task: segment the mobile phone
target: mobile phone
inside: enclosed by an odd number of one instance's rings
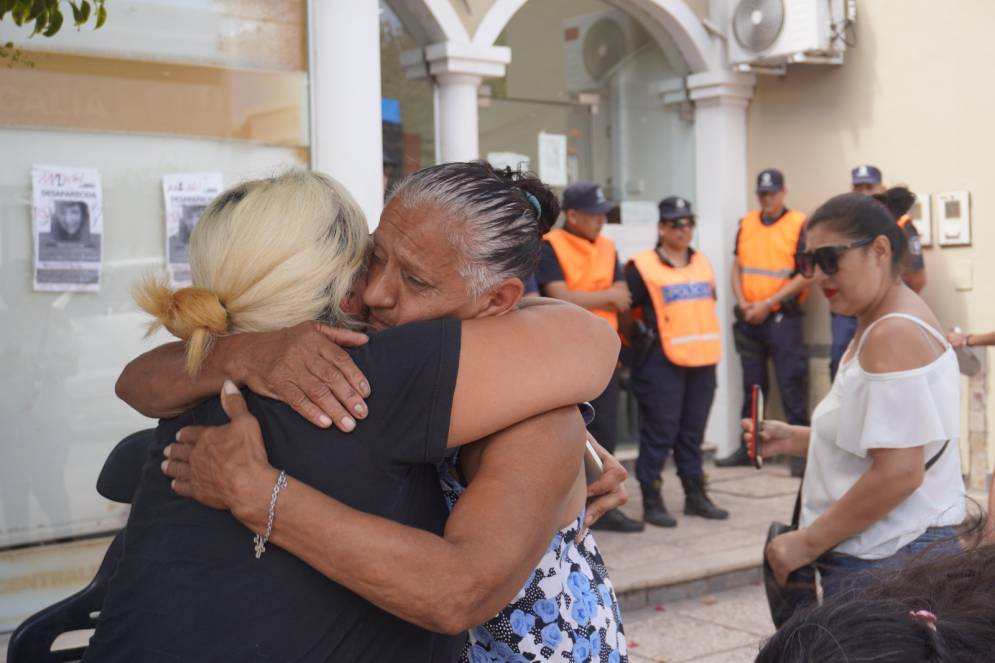
[[[604,471],[603,464],[591,442],[587,439],[584,458],[585,473],[586,475],[586,481],[589,486],[600,478]]]
[[[753,384],[751,390],[751,417],[753,425],[753,440],[752,444],[747,445],[748,455],[757,470],[763,468],[763,457],[760,451],[759,444],[759,436],[761,431],[764,418],[764,398],[763,393],[759,385]]]

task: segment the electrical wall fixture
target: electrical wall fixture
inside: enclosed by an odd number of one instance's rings
[[[941,193],[935,194],[937,218],[937,240],[940,246],[967,246],[971,245],[970,199],[968,191],[959,192]]]

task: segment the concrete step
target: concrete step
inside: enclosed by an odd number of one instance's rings
[[[798,480],[791,477],[787,466],[772,466],[759,471],[752,468],[708,468],[709,494],[717,505],[730,511],[730,518],[722,522],[683,515],[683,494],[678,478],[672,470],[665,472],[663,482],[664,501],[678,520],[678,526],[670,529],[647,526],[643,532],[630,534],[596,531],[595,537],[606,563],[623,611],[631,611],[760,583],[761,577],[762,549],[771,520],[789,521],[798,487]],[[631,474],[626,487],[631,501],[621,509],[631,518],[641,519],[642,509],[638,486]]]

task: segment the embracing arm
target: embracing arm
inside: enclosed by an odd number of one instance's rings
[[[401,618],[431,630],[455,634],[491,618],[516,595],[537,564],[564,515],[567,497],[580,469],[585,437],[583,423],[575,407],[568,407],[533,418],[491,437],[481,455],[480,469],[447,521],[444,537],[355,510],[292,478],[280,494],[271,541],[330,578]],[[248,527],[259,534],[265,529],[269,499],[277,473],[266,461],[260,437],[253,443],[232,435],[259,435],[258,425],[248,412],[240,395],[225,395],[223,401],[232,421],[228,426],[204,429],[194,447],[181,443],[170,446],[169,463],[200,453],[190,466],[237,463],[239,471],[226,473],[235,481],[211,499],[191,491],[191,484],[178,479],[175,490],[216,507],[227,507]]]
[[[549,300],[534,300],[538,302],[507,315],[467,320],[462,323],[461,352],[449,430],[449,446],[457,446],[475,441],[530,417],[564,406],[594,399],[604,391],[617,365],[620,343],[616,331],[605,321],[575,306]]]
[[[363,345],[368,339],[364,334],[325,326],[315,322],[305,322],[290,328],[268,332],[235,334],[214,340],[197,375],[192,377],[185,371],[185,345],[180,342],[168,343],[143,354],[126,365],[115,386],[117,396],[144,415],[155,418],[176,416],[197,404],[217,394],[226,378],[248,387],[259,394],[286,402],[300,414],[317,426],[326,427],[333,423],[342,430],[348,431],[356,427],[353,418],[360,419],[367,415],[363,398],[371,393],[364,377],[341,346]]]

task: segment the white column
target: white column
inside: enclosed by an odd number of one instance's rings
[[[422,50],[405,53],[402,58],[408,78],[433,78],[436,85],[437,162],[474,160],[480,157],[477,90],[484,79],[504,76],[511,57],[510,48],[497,46],[482,46],[469,43],[448,42],[430,45]]]
[[[439,130],[438,144],[439,150],[437,157],[440,162],[473,160],[479,157],[479,136],[477,92],[483,78],[475,75],[459,73],[446,73],[435,76],[438,88],[439,100],[438,110],[439,116],[438,126]]]
[[[725,455],[736,449],[740,431],[739,422],[743,396],[740,361],[734,347],[732,333],[734,297],[730,284],[732,260],[738,220],[747,209],[746,108],[752,95],[755,76],[719,71],[690,75],[687,80],[690,100],[694,103],[695,158],[700,248],[709,258],[714,268],[719,296],[719,317],[722,330],[722,359],[718,368],[718,387],[708,426],[707,439],[717,444],[720,455]]]
[[[340,181],[356,199],[366,215],[371,229],[376,227],[383,204],[383,184],[380,43],[380,21],[378,4],[374,2],[330,2],[323,0],[310,1],[311,164],[313,169],[330,175]]]

